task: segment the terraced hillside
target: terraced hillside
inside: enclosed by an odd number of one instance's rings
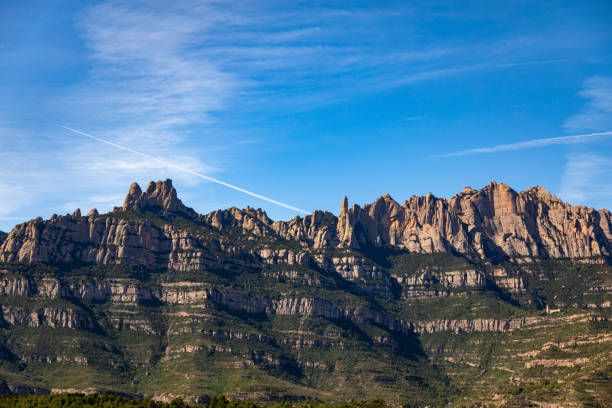
[[[261,401],[296,400],[339,402],[354,399],[383,398],[392,405],[523,405],[540,403],[603,406],[612,399],[611,376],[612,360],[610,310],[612,300],[611,229],[609,212],[569,206],[538,187],[519,194],[496,182],[478,191],[468,189],[450,200],[417,196],[400,206],[387,195],[363,208],[343,202],[339,217],[322,211],[286,222],[272,222],[262,210],[232,208],[201,216],[180,201],[170,181],[151,183],[145,191],[133,184],[123,206],[103,215],[93,211],[33,220],[15,227],[0,247],[0,392],[107,391],[169,400],[179,395],[193,401],[221,393],[236,398]]]

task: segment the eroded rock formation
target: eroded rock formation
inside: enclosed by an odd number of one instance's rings
[[[267,263],[307,264],[312,261],[306,252],[332,248],[364,249],[369,247],[394,246],[418,253],[457,252],[473,258],[502,257],[517,261],[542,257],[573,258],[608,257],[612,251],[612,218],[609,211],[568,205],[539,186],[517,193],[505,184],[493,183],[480,190],[467,189],[450,199],[437,198],[431,195],[410,198],[401,205],[386,195],[363,207],[354,205],[349,208],[347,197],[343,199],[338,217],[328,212],[316,211],[306,217],[274,222],[261,210],[233,208],[200,215],[186,206],[179,200],[170,180],[151,182],[144,192],[135,182],[131,187],[122,207],[102,216],[94,209],[85,218],[77,210],[73,215],[55,216],[46,221],[38,218],[15,227],[0,246],[0,262],[50,262],[131,263],[150,267],[186,270],[226,266],[234,262],[223,257],[224,252],[232,259],[246,247],[232,244],[236,235],[252,240],[264,237],[278,241],[299,242],[301,250],[274,249],[256,241],[257,257]],[[170,222],[159,225],[140,219],[122,216],[130,211],[139,213],[150,212],[170,220],[178,216],[193,222],[196,226],[214,231],[218,236],[204,238]],[[351,270],[342,266],[341,274],[377,273],[363,268]],[[506,284],[520,290],[520,282]]]

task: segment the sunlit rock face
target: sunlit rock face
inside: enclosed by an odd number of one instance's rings
[[[150,182],[144,193],[136,182],[132,184],[123,204],[123,210],[149,211],[161,213],[165,215],[183,215],[190,218],[197,215],[191,208],[186,207],[178,197],[177,192],[173,186],[170,178],[163,181]]]
[[[106,264],[119,263],[139,264],[147,267],[186,270],[225,266],[236,263],[236,255],[241,254],[243,262],[282,263],[308,265],[315,261],[307,252],[333,248],[363,249],[386,246],[402,248],[417,253],[454,252],[473,259],[502,258],[518,261],[537,258],[574,258],[609,257],[612,251],[612,227],[610,211],[569,205],[538,186],[519,193],[502,183],[492,183],[480,190],[468,188],[450,199],[437,198],[430,194],[412,197],[401,205],[387,194],[365,206],[349,205],[346,196],[342,201],[339,215],[320,211],[288,221],[273,221],[260,209],[242,209],[232,208],[201,215],[184,205],[178,197],[170,179],[150,183],[144,192],[137,183],[132,184],[122,207],[102,216],[93,208],[85,218],[78,210],[71,215],[52,216],[50,220],[35,219],[15,227],[6,238],[0,237],[0,262],[81,262]],[[171,221],[177,217],[212,231],[205,238],[184,228],[179,228]],[[164,219],[164,223],[155,223],[128,217],[130,213],[153,214]],[[291,250],[270,248],[270,241],[297,242],[298,246]],[[232,243],[237,235],[252,241],[253,245],[237,245]]]
[[[468,187],[461,193],[450,199],[440,199],[430,195],[411,198],[400,205],[387,195],[362,208],[356,205],[349,208],[347,201],[343,200],[337,228],[339,245],[354,248],[386,245],[397,246],[421,253],[446,252],[452,251],[474,257],[483,258],[502,255],[511,259],[525,257],[579,258],[609,256],[612,248],[611,217],[609,211],[569,205],[540,187],[534,187],[519,193],[502,183],[493,183],[480,190],[473,190]]]

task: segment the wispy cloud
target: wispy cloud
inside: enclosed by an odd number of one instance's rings
[[[25,190],[23,186],[7,183],[1,180],[0,181],[0,219],[4,220],[13,218],[8,216],[28,202],[30,198],[30,194]]]
[[[583,204],[589,201],[597,201],[603,199],[609,204],[609,199],[612,198],[612,186],[609,184],[612,179],[612,159],[593,153],[580,153],[568,155],[564,171],[562,176],[561,185],[559,196],[563,199],[574,204]]]
[[[490,69],[505,69],[527,65],[555,63],[560,60],[534,59],[534,50],[547,40],[535,35],[488,40],[466,44],[443,40],[424,45],[410,24],[400,43],[389,30],[381,30],[380,25],[411,21],[428,8],[368,8],[313,5],[297,12],[294,8],[260,2],[240,2],[230,7],[225,3],[188,1],[179,4],[127,2],[111,0],[88,9],[78,22],[94,62],[94,84],[89,84],[85,100],[95,105],[101,100],[112,108],[113,117],[137,119],[151,127],[176,130],[197,122],[216,121],[215,113],[228,109],[265,111],[271,106],[282,106],[301,111],[352,98],[355,94],[381,91],[448,76]],[[79,103],[84,102],[80,93]]]
[[[566,56],[567,38],[560,39],[524,25],[505,31],[508,10],[497,6],[461,8],[441,4],[394,2],[384,5],[271,1],[182,1],[102,0],[86,7],[73,18],[79,38],[74,41],[72,27],[65,30],[70,44],[58,43],[57,48],[73,48],[79,62],[61,60],[61,75],[49,75],[57,88],[45,95],[30,87],[22,92],[34,95],[29,103],[16,109],[14,117],[8,118],[14,102],[10,97],[0,110],[0,119],[12,119],[0,126],[0,180],[6,180],[4,190],[9,192],[16,185],[25,186],[32,196],[5,205],[4,215],[9,216],[30,205],[33,211],[69,201],[82,207],[106,207],[116,204],[98,197],[117,197],[130,182],[172,177],[179,184],[194,186],[203,180],[174,171],[156,163],[73,137],[57,128],[61,124],[86,129],[94,134],[204,174],[230,180],[240,180],[237,168],[244,163],[262,163],[256,152],[270,147],[316,143],[315,138],[306,142],[285,129],[278,130],[278,120],[332,104],[337,104],[417,84],[466,75],[479,75],[488,70],[510,70],[519,67],[557,63],[559,55]],[[499,21],[499,29],[481,36],[476,20]],[[601,100],[594,90],[602,84],[585,85],[585,97]],[[418,109],[406,117],[405,121],[421,119]],[[580,143],[576,138],[546,143]],[[201,201],[216,202],[215,191]],[[279,144],[276,138],[285,131],[289,135]],[[593,109],[606,111],[599,102],[593,102]],[[57,6],[64,18],[69,8]],[[281,171],[291,173],[291,163]],[[25,133],[15,132],[21,126]],[[9,58],[0,58],[0,65]]]
[[[92,90],[92,97],[112,105],[114,114],[138,115],[140,121],[150,127],[160,129],[187,124],[191,121],[205,119],[208,114],[223,107],[226,101],[237,89],[239,80],[234,74],[222,70],[219,66],[198,56],[198,51],[192,47],[205,39],[205,32],[216,24],[232,24],[234,17],[229,13],[222,13],[212,8],[191,3],[180,6],[149,7],[139,2],[114,2],[110,1],[93,7],[85,12],[79,23],[86,44],[91,51],[91,56],[94,62],[93,83],[87,87]]]
[[[584,81],[583,88],[578,94],[589,101],[579,113],[568,118],[564,124],[565,129],[569,131],[575,131],[598,130],[608,129],[612,127],[612,77],[596,76],[588,79]]]
[[[507,144],[503,144],[487,147],[476,148],[464,150],[438,155],[429,156],[432,158],[437,158],[459,156],[478,154],[484,154],[535,148],[553,145],[587,143],[592,142],[598,139],[606,138],[612,136],[612,131],[608,131],[604,132],[601,132],[586,134],[548,138],[534,139],[522,142]]]
[[[209,153],[209,146],[219,140],[219,116],[231,111],[237,116],[246,112],[278,113],[283,109],[300,112],[349,99],[359,93],[378,92],[419,82],[486,69],[506,69],[516,65],[551,62],[526,60],[525,49],[538,44],[538,38],[512,38],[468,45],[442,41],[424,46],[416,38],[407,37],[396,47],[381,52],[381,47],[393,38],[384,30],[368,30],[370,26],[408,18],[418,10],[342,8],[331,6],[311,6],[298,13],[291,7],[279,7],[257,2],[240,2],[231,7],[224,3],[191,1],[178,3],[108,0],[87,9],[77,16],[76,22],[92,63],[89,79],[75,88],[66,103],[77,115],[63,122],[76,127],[82,127],[124,145],[141,147],[148,155],[164,157],[205,174],[214,174],[230,170],[222,155]],[[60,154],[65,165],[75,178],[94,180],[101,193],[107,195],[134,179],[158,178],[169,174],[167,168],[89,143],[67,138],[66,147]],[[188,175],[169,173],[181,182],[193,185],[202,181]],[[224,132],[225,143],[231,145],[235,142]]]
[[[561,181],[559,196],[564,199],[578,204],[595,203],[602,203],[609,208],[612,197],[612,159],[599,153],[589,152],[581,152],[568,155]],[[612,78],[599,76],[590,78],[584,81],[583,88],[578,95],[589,100],[579,113],[568,118],[564,124],[564,129],[581,131],[609,129],[612,125]]]

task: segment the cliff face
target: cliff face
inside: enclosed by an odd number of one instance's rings
[[[94,209],[84,218],[78,210],[72,215],[54,216],[49,220],[36,219],[15,227],[0,246],[0,262],[50,262],[133,263],[155,268],[200,269],[230,263],[222,254],[234,257],[246,247],[265,246],[261,241],[269,240],[298,242],[304,251],[337,248],[363,249],[370,247],[394,246],[418,253],[453,252],[463,254],[473,259],[502,258],[517,260],[524,258],[575,258],[608,257],[612,252],[612,217],[609,211],[568,205],[538,186],[518,193],[504,184],[493,183],[480,190],[467,189],[450,199],[437,198],[429,194],[424,197],[413,197],[400,205],[387,194],[363,207],[356,205],[349,207],[346,197],[342,202],[339,217],[327,212],[317,211],[303,218],[297,217],[287,222],[272,222],[262,210],[232,208],[201,215],[186,206],[179,200],[170,180],[150,183],[144,193],[136,183],[132,185],[122,207],[101,217]],[[178,216],[191,222],[198,228],[208,228],[210,233],[205,239],[185,229],[178,228],[171,222],[161,225],[125,216],[132,213],[149,212],[170,220]],[[234,246],[236,236],[249,237],[250,245]]]
[[[345,399],[397,398],[398,405],[441,406],[439,395],[456,396],[455,384],[465,390],[499,382],[500,375],[517,375],[519,368],[554,364],[545,351],[544,338],[554,338],[559,348],[576,340],[586,344],[579,364],[596,366],[609,356],[599,353],[584,363],[591,343],[608,341],[608,317],[612,298],[612,269],[607,258],[610,254],[610,212],[569,206],[538,187],[518,193],[496,182],[478,191],[467,188],[453,198],[414,197],[400,205],[388,195],[362,207],[342,201],[339,215],[320,211],[288,221],[271,221],[263,210],[230,208],[200,215],[180,202],[170,180],[151,183],[144,191],[133,183],[123,205],[104,215],[96,211],[33,220],[15,227],[0,246],[0,372],[10,374],[7,381],[0,378],[0,392],[18,392],[42,385],[48,390],[75,387],[74,378],[91,378],[91,388],[166,399],[169,393],[192,400],[222,392],[233,397],[266,400],[306,399],[338,402]],[[577,340],[570,336],[587,333]]]
[[[16,226],[0,249],[0,262],[47,263],[64,263],[77,262],[107,264],[135,264],[153,268],[168,268],[181,270],[192,269],[202,269],[218,266],[220,260],[209,253],[216,248],[208,246],[204,251],[203,244],[188,232],[180,230],[169,225],[157,226],[145,221],[134,222],[129,220],[112,216],[93,216],[86,217],[68,215],[54,217],[46,221],[38,219]],[[230,265],[234,262],[228,259],[226,265]]]
[[[43,263],[135,264],[151,268],[165,268],[181,270],[220,268],[230,269],[237,261],[219,255],[221,239],[212,241],[195,236],[187,230],[162,221],[178,217],[196,222],[202,217],[186,206],[179,200],[170,180],[150,183],[144,193],[136,183],[132,185],[122,207],[116,207],[111,213],[100,215],[94,208],[85,218],[78,209],[72,215],[58,216],[54,214],[49,220],[35,219],[15,227],[0,248],[0,262]],[[157,224],[136,214],[156,214]],[[229,251],[231,258],[241,254],[235,248]]]
[[[414,197],[400,205],[387,195],[362,208],[355,205],[348,209],[345,201],[338,220],[338,235],[341,245],[357,248],[369,245],[392,245],[406,248],[414,252],[425,253],[454,251],[476,257],[503,256],[512,259],[524,257],[580,258],[609,256],[612,248],[611,216],[608,210],[599,210],[566,204],[538,186],[518,193],[504,184],[493,183],[478,191],[467,187],[463,192],[448,200],[436,198],[429,194],[424,197]]]

